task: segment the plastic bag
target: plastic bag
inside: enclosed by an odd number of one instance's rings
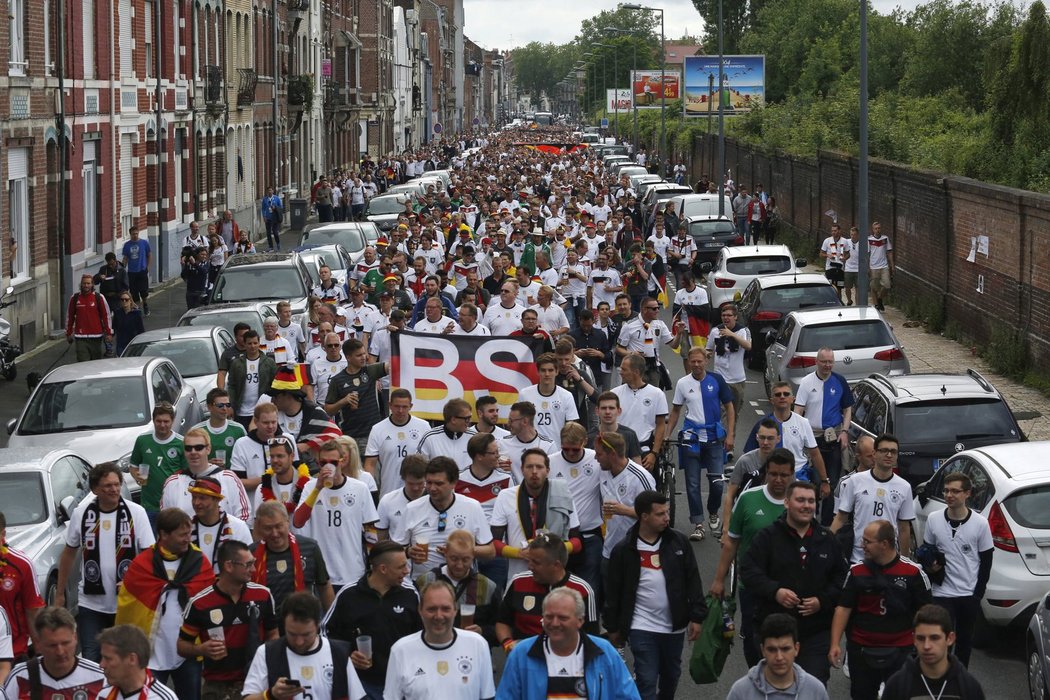
[[[696,684],[712,684],[717,682],[734,643],[733,637],[725,637],[723,626],[724,614],[728,614],[731,619],[735,615],[736,604],[733,599],[725,600],[708,595],[706,599],[708,611],[699,637],[693,646],[689,667],[690,675]]]

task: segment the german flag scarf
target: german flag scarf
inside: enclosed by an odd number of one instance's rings
[[[173,561],[177,558],[164,550],[158,544],[138,555],[128,568],[118,592],[117,609],[115,624],[131,624],[144,631],[151,640],[156,636],[158,626],[164,614],[163,603],[167,591],[174,590],[178,592],[178,604],[184,608],[190,598],[203,590],[213,583],[215,578],[211,564],[198,548],[193,546],[181,557],[177,570],[169,580],[164,561]]]

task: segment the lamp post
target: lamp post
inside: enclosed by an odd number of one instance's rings
[[[619,101],[618,96],[618,53],[615,45],[599,43],[593,45],[606,49],[611,49],[614,57],[614,72],[613,76],[614,92],[614,116],[615,120],[614,127],[614,136],[618,142],[618,107]]]
[[[632,96],[632,127],[631,140],[632,144],[636,149],[637,133],[637,105],[636,107],[633,86],[633,79],[634,75],[637,71],[637,41],[632,41],[632,65],[631,74],[628,83]],[[606,32],[617,35],[632,35],[631,31],[620,28],[607,28]]]
[[[725,106],[723,100],[725,92],[724,87],[724,63],[723,2],[719,0],[718,40],[719,62],[718,82],[719,106],[719,136],[718,141],[719,163],[719,215],[722,219],[725,215],[724,207],[725,193],[725,153],[724,130],[724,110]]]
[[[860,91],[858,189],[859,257],[857,293],[857,306],[869,304],[868,290],[869,282],[868,268],[869,194],[868,150],[868,68],[867,21],[868,5],[867,0],[860,1]]]
[[[664,21],[664,8],[657,8],[630,3],[621,5],[623,8],[636,11],[659,12],[660,16],[661,36],[660,62],[661,78],[660,90],[661,94],[661,124],[660,147],[660,167],[663,172],[658,174],[666,173],[666,165],[668,157],[666,139],[666,90],[665,83],[666,61]]]
[[[586,63],[588,78],[589,78],[588,83],[593,83],[593,88],[589,91],[596,96],[597,90],[597,85],[596,78],[590,81],[591,75],[591,67],[594,65],[593,60],[596,55],[593,51],[589,51],[582,54],[586,58],[592,59]],[[593,104],[593,97],[591,100],[591,104]],[[587,91],[585,85],[585,93]],[[586,101],[586,94],[585,99]]]

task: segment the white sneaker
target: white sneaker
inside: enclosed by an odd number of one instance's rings
[[[721,530],[722,526],[722,521],[720,517],[715,514],[711,514],[708,519],[708,524],[710,528],[713,532]]]
[[[705,531],[703,523],[696,525],[694,531],[689,537],[690,540],[695,541],[700,541],[704,540],[705,536]]]

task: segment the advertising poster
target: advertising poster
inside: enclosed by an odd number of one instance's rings
[[[723,59],[723,104],[726,115],[746,113],[765,104],[765,57],[761,55],[725,55]],[[685,116],[700,117],[718,113],[718,56],[685,56],[685,87],[683,100]]]
[[[632,72],[632,92],[638,109],[648,109],[661,108],[661,70],[640,70]],[[666,101],[681,99],[681,74],[677,71],[664,71],[662,93]]]
[[[631,111],[632,107],[631,92],[629,89],[607,89],[607,111],[611,113]]]

